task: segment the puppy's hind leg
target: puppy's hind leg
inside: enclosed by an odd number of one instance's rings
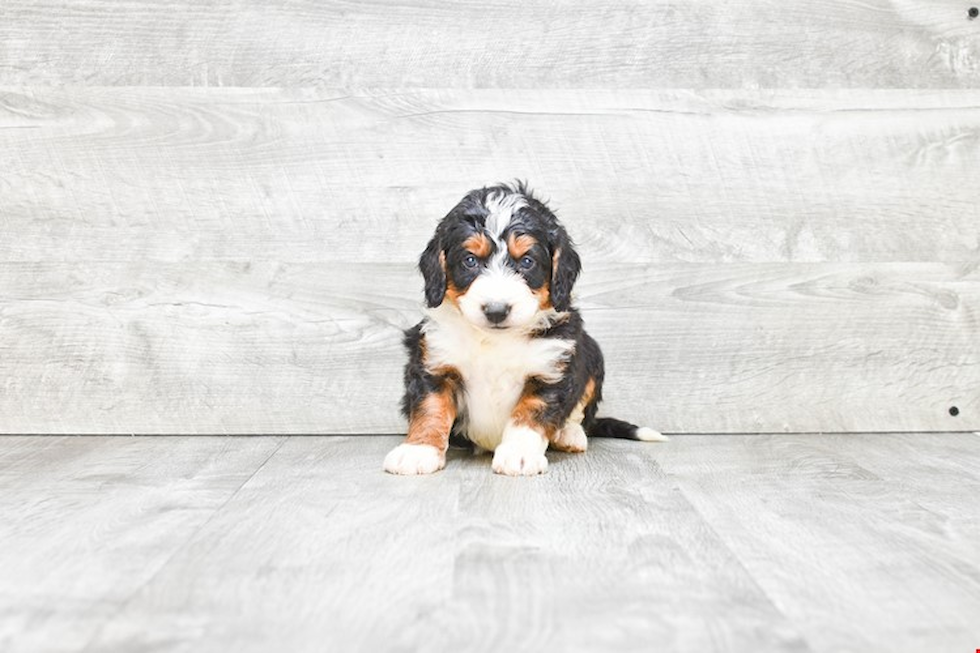
[[[551,447],[559,451],[575,453],[586,452],[588,444],[586,433],[580,422],[574,422],[570,419],[561,430],[559,430],[550,444]]]
[[[582,398],[566,421],[563,427],[557,431],[550,444],[551,447],[559,451],[577,453],[586,452],[588,443],[586,433],[582,425],[585,415],[585,410],[593,395],[595,385],[591,381]]]

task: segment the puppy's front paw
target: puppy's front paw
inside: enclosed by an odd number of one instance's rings
[[[384,470],[389,473],[401,475],[417,475],[430,474],[439,470],[445,466],[445,454],[434,446],[423,444],[413,444],[403,443],[389,452],[384,461]]]
[[[520,442],[503,442],[496,448],[492,462],[492,468],[495,473],[511,476],[531,476],[543,473],[547,470],[548,463],[545,455],[540,450],[539,446],[528,446]]]

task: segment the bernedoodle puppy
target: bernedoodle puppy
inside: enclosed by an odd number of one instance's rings
[[[385,457],[384,470],[401,475],[429,474],[443,468],[451,433],[469,440],[478,448],[493,453],[492,470],[505,475],[535,475],[547,471],[546,449],[581,453],[587,448],[587,435],[654,441],[667,440],[659,432],[616,419],[595,417],[601,399],[605,365],[599,346],[584,330],[582,318],[572,303],[571,291],[582,266],[570,238],[551,210],[522,184],[490,186],[469,192],[441,221],[418,262],[425,281],[426,317],[407,332],[404,341],[410,357],[404,372],[405,390],[401,408],[409,421],[407,439]]]

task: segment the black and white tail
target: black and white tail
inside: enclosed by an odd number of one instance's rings
[[[662,442],[669,441],[667,437],[656,431],[647,427],[640,427],[625,421],[613,418],[595,418],[586,430],[589,437],[602,437],[617,438],[653,442]]]

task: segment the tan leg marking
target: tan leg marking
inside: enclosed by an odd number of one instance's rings
[[[456,415],[455,406],[449,389],[431,394],[425,397],[413,413],[410,419],[408,434],[405,442],[411,444],[424,444],[433,446],[443,452],[447,449],[450,431]]]
[[[511,418],[514,423],[518,425],[531,427],[543,431],[545,427],[540,424],[539,419],[546,406],[545,400],[530,392],[525,392],[519,399],[512,412]]]
[[[447,384],[446,388],[425,397],[413,412],[410,418],[408,434],[404,442],[391,451],[385,458],[384,469],[392,474],[407,475],[429,474],[445,467],[445,456],[448,445],[450,431],[456,415],[456,409],[451,385]]]

